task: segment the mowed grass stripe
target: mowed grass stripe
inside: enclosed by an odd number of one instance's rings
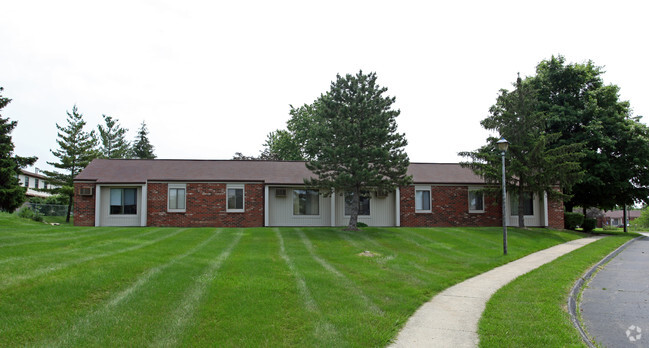
[[[309,290],[303,277],[296,268],[294,263],[290,258],[286,252],[284,241],[279,229],[275,228],[274,231],[278,239],[280,248],[280,256],[286,263],[292,275],[295,279],[297,287],[306,309],[310,312],[314,313],[317,317],[314,329],[314,333],[317,341],[323,343],[324,346],[329,346],[329,344],[341,344],[341,338],[335,327],[328,321],[324,317],[318,305],[313,298]]]
[[[210,262],[207,268],[195,281],[193,285],[185,294],[183,299],[174,312],[169,314],[169,316],[158,332],[151,346],[176,346],[180,337],[188,323],[194,315],[197,305],[203,296],[207,288],[215,279],[219,269],[235,247],[240,241],[243,235],[243,231],[239,231],[234,239],[225,250]]]
[[[365,295],[361,289],[350,279],[325,260],[316,254],[313,245],[310,240],[305,234],[303,230],[299,229],[298,234],[312,258],[328,271],[336,276],[344,287],[351,293],[361,299],[365,306],[366,306],[377,315],[383,315],[383,311],[369,298]]]
[[[69,237],[49,238],[38,238],[38,236],[28,235],[20,238],[27,239],[27,240],[19,242],[13,243],[4,243],[0,244],[0,248],[13,247],[31,244],[48,244],[54,242],[82,239],[112,232],[109,230],[107,230],[96,232],[86,234],[78,235],[78,233],[90,232],[93,228],[88,228],[84,229],[75,231],[75,235]]]
[[[94,235],[94,238],[88,238],[81,241],[76,239],[73,243],[67,243],[60,245],[47,245],[43,248],[31,249],[24,247],[15,249],[10,252],[23,256],[11,256],[4,259],[0,259],[0,265],[6,263],[20,261],[24,266],[24,261],[41,258],[48,258],[50,263],[52,256],[69,254],[91,250],[109,246],[117,242],[133,240],[135,238],[139,238],[159,232],[164,230],[160,228],[156,229],[142,229],[141,232],[134,234],[135,229],[131,228],[123,228],[116,230],[112,229],[108,229],[103,233]],[[86,244],[91,244],[87,246],[78,246]]]
[[[6,289],[10,287],[15,286],[25,281],[45,275],[68,267],[97,259],[133,251],[142,248],[146,247],[172,237],[186,230],[187,229],[177,229],[161,237],[128,247],[113,251],[79,258],[68,261],[39,268],[26,274],[14,275],[7,279],[4,279],[0,285],[0,289]]]
[[[223,230],[215,230],[207,239],[199,243],[184,253],[174,257],[165,263],[154,267],[142,274],[127,288],[115,294],[105,302],[101,307],[81,318],[69,329],[62,335],[53,342],[43,342],[37,346],[41,346],[58,347],[63,346],[75,346],[75,340],[86,333],[88,328],[96,326],[98,320],[106,321],[109,318],[115,319],[116,315],[113,312],[117,306],[123,303],[153,278],[161,274],[163,271],[204,248],[221,234]]]

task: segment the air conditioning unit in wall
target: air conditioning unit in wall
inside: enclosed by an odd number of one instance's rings
[[[91,196],[92,194],[92,188],[90,187],[82,187],[81,189],[80,187],[79,194],[82,196]]]
[[[375,192],[375,196],[378,198],[386,198],[388,196],[389,192],[386,190],[378,190]]]
[[[286,197],[287,193],[287,189],[285,188],[276,188],[275,191],[275,197]]]

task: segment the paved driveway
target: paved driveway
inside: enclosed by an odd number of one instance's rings
[[[591,336],[600,344],[605,347],[649,347],[649,234],[645,234],[643,238],[636,240],[614,258],[598,272],[583,292],[580,307],[584,325]]]

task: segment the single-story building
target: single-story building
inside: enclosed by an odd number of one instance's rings
[[[611,211],[605,211],[602,219],[600,227],[607,226],[613,226],[615,227],[624,225],[624,220],[623,216],[624,212],[621,210],[615,210]],[[640,216],[642,211],[640,210],[627,210],[627,223],[631,222]]]
[[[348,224],[351,196],[345,192],[335,192],[330,197],[304,186],[304,178],[314,177],[303,162],[295,161],[179,160],[121,160],[95,159],[75,179],[74,224],[80,226],[196,226],[235,227],[288,226],[343,226]],[[413,185],[399,188],[392,192],[371,191],[361,198],[359,221],[372,226],[502,226],[502,212],[499,200],[480,191],[487,183],[470,170],[457,164],[411,163],[408,174],[413,176]],[[547,195],[526,195],[525,220],[527,226],[563,228],[563,202],[548,201]],[[518,226],[518,204],[510,204],[507,210],[508,224]]]

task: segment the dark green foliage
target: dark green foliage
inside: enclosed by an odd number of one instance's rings
[[[579,226],[581,226],[584,220],[584,215],[579,213],[568,212],[564,212],[564,226],[565,228],[570,230],[574,230]]]
[[[98,125],[99,138],[100,142],[100,150],[102,158],[111,158],[113,159],[126,158],[130,157],[130,153],[131,151],[129,142],[125,140],[125,134],[127,129],[122,128],[118,122],[118,119],[114,119],[110,116],[102,115],[103,118],[106,124],[105,127],[101,125]]]
[[[348,74],[344,77],[337,75],[337,79],[331,83],[330,90],[311,105],[292,110],[293,117],[289,124],[303,148],[303,152],[308,159],[307,166],[318,177],[305,180],[307,186],[319,189],[321,193],[330,194],[333,187],[338,193],[346,192],[353,193],[349,225],[349,229],[356,231],[360,197],[362,191],[376,190],[391,191],[400,186],[409,184],[412,178],[406,175],[409,163],[408,157],[404,150],[407,143],[404,135],[397,132],[396,118],[401,111],[390,109],[396,98],[382,95],[388,90],[376,83],[376,73],[364,74],[360,71],[356,76]]]
[[[596,219],[588,218],[584,218],[583,222],[581,226],[584,232],[589,232],[593,231],[596,227],[597,223],[597,220]]]
[[[133,144],[132,151],[132,158],[143,159],[155,159],[154,148],[149,141],[148,136],[148,130],[144,121],[143,121]]]
[[[253,160],[257,160],[259,159],[253,156],[247,156],[240,152],[235,152],[235,154],[232,159],[235,160],[240,160],[244,161]]]
[[[264,144],[264,149],[260,156],[260,159],[267,160],[275,160],[296,161],[305,160],[301,145],[297,141],[294,134],[286,130],[276,130],[268,134],[266,141]]]
[[[367,227],[369,226],[365,223],[361,222],[357,222],[357,227],[360,228]]]
[[[17,215],[22,218],[29,219],[39,222],[43,222],[44,218],[42,214],[38,212],[33,211],[32,209],[26,206],[24,206],[17,211]]]
[[[20,206],[25,201],[25,188],[21,187],[18,178],[18,174],[20,173],[20,169],[28,165],[32,165],[37,159],[36,157],[21,157],[13,154],[14,148],[11,133],[18,123],[15,121],[10,121],[9,118],[3,118],[0,114],[0,211],[6,211],[11,212]],[[0,111],[12,100],[0,95]],[[0,92],[4,90],[0,87]]]
[[[72,202],[74,194],[73,181],[75,176],[88,165],[91,161],[99,156],[97,149],[97,140],[94,131],[87,132],[83,130],[86,123],[83,119],[83,115],[79,113],[75,104],[72,110],[72,113],[68,112],[67,125],[63,127],[56,124],[58,131],[58,138],[57,142],[59,149],[55,150],[51,150],[52,154],[58,158],[58,162],[46,162],[49,164],[63,171],[62,173],[57,171],[44,171],[45,175],[48,176],[50,183],[59,187],[46,190],[53,193],[65,195],[69,197],[68,210],[65,222],[69,222],[70,213],[72,208]]]
[[[559,183],[565,187],[571,187],[583,174],[579,166],[579,159],[583,156],[580,151],[582,145],[577,143],[558,146],[555,144],[562,134],[550,132],[547,127],[547,115],[537,110],[537,92],[529,82],[529,78],[524,81],[518,76],[514,91],[501,90],[496,102],[490,109],[490,116],[480,122],[486,130],[496,131],[510,143],[506,158],[506,179],[508,191],[517,193],[520,198],[525,192],[548,193],[549,199],[564,199],[567,197],[553,188]],[[470,168],[488,182],[499,185],[502,179],[501,153],[495,145],[499,138],[489,137],[486,145],[474,151],[458,153],[461,156],[468,157],[472,162],[463,162],[462,165]],[[519,214],[519,227],[524,227],[523,214]],[[524,211],[524,201],[519,199],[519,211]]]
[[[632,117],[629,101],[619,101],[619,87],[615,85],[605,85],[602,79],[603,69],[597,66],[591,61],[581,64],[567,64],[561,55],[541,62],[537,67],[537,75],[530,80],[538,92],[538,102],[536,110],[547,115],[547,123],[549,132],[562,134],[553,147],[580,143],[585,145],[580,163],[581,167],[586,172],[584,178],[571,188],[563,188],[573,196],[565,205],[571,211],[573,206],[590,207],[594,206],[609,210],[618,205],[629,205],[641,201],[646,202],[649,195],[649,131],[646,125],[639,122],[639,117]]]

